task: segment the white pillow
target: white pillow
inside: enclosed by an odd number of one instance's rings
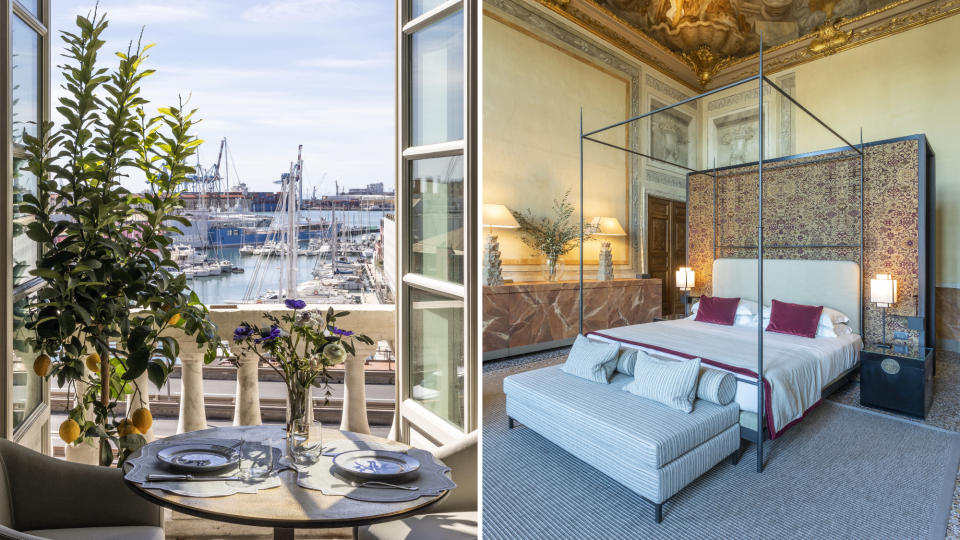
[[[744,315],[736,314],[735,319],[733,326],[748,326],[757,327],[757,319],[756,315]]]
[[[824,307],[818,324],[819,327],[826,327],[827,329],[831,329],[836,325],[850,322],[850,319],[844,314],[836,310]],[[773,308],[764,306],[763,313],[765,321],[768,321]]]
[[[816,337],[821,337],[836,338],[843,335],[852,333],[852,329],[846,324],[837,324],[832,327],[818,326],[816,334]]]
[[[758,304],[755,302],[747,300],[740,300],[736,312],[736,316],[745,315],[758,315]],[[700,302],[698,301],[691,306],[691,313],[696,314]]]

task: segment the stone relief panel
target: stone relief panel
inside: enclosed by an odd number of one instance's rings
[[[695,168],[695,151],[696,145],[693,116],[684,113],[678,108],[674,108],[652,116],[649,123],[650,155],[663,161],[684,167]],[[650,110],[656,110],[669,105],[655,98],[650,98]],[[652,166],[665,166],[665,163],[651,162]]]
[[[778,97],[780,102],[778,124],[779,122],[779,156],[782,157],[796,154],[794,135],[795,128],[796,106],[788,99],[780,95]],[[785,92],[792,97],[795,97],[796,82],[794,73],[786,76],[781,77],[776,80],[777,85]]]
[[[723,167],[757,161],[759,155],[760,135],[759,108],[756,106],[712,117],[709,121],[710,129],[710,151],[709,166],[712,167],[715,158],[717,167]],[[764,132],[765,158],[771,158],[775,152],[770,147],[769,115],[765,115]],[[767,111],[769,106],[765,101],[764,106]]]
[[[645,78],[645,85],[673,99],[677,102],[683,101],[688,99],[691,97],[659,80],[647,74]],[[697,101],[692,101],[685,105],[697,110]]]

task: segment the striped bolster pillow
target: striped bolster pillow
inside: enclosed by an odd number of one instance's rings
[[[681,361],[666,360],[651,356],[641,351],[637,353],[636,362],[634,366],[634,381],[624,386],[623,390],[643,398],[659,402],[677,410],[688,413],[693,410],[693,402],[697,393],[697,383],[700,366],[700,359]]]
[[[737,388],[736,378],[733,374],[701,366],[699,373],[699,379],[696,397],[708,401],[722,405],[727,405],[734,399]]]

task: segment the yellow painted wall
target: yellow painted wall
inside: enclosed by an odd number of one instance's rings
[[[566,50],[551,44],[529,31],[488,14],[483,23],[483,203],[505,204],[510,210],[525,211],[528,207],[534,214],[553,218],[552,203],[571,187],[570,199],[575,208],[574,224],[579,210],[579,108],[584,107],[584,124],[587,129],[608,125],[628,117],[629,84],[626,79]],[[585,220],[598,216],[615,216],[626,229],[628,193],[627,153],[595,144],[585,146]],[[533,258],[532,250],[523,244],[515,231],[499,229],[501,257],[507,262]],[[614,260],[627,260],[625,237],[612,237]],[[621,146],[627,145],[625,128],[610,131],[602,140]],[[584,258],[595,262],[598,258],[599,241],[587,242]],[[573,250],[565,258],[571,262],[579,259],[579,250]]]
[[[936,154],[937,240],[937,283],[960,283],[960,155],[957,150],[960,145],[960,56],[960,16],[955,16],[800,66],[796,70],[797,97],[799,102],[852,142],[858,141],[861,126],[865,142],[925,133]],[[800,113],[797,120],[797,153],[839,146],[805,115]]]

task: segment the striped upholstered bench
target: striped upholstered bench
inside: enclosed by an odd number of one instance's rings
[[[607,385],[589,381],[564,373],[558,365],[510,376],[503,381],[510,427],[517,421],[635,492],[654,505],[656,523],[662,522],[662,504],[695,479],[727,457],[736,465],[740,440],[738,419],[739,407],[736,402],[723,406],[697,399],[691,413],[680,412],[657,402],[641,398],[621,390],[633,377],[617,373]]]

